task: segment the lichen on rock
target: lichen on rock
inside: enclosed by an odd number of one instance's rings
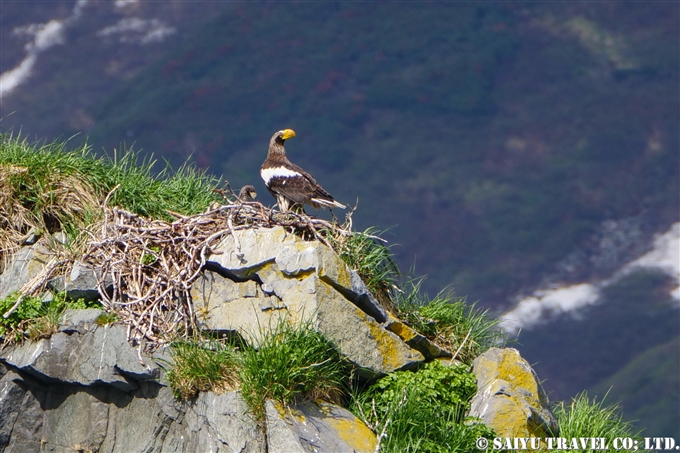
[[[473,369],[477,382],[477,393],[472,400],[469,415],[480,418],[484,423],[493,428],[499,437],[548,437],[557,434],[558,429],[556,420],[550,409],[547,397],[533,369],[520,355],[515,348],[491,348],[473,361]]]

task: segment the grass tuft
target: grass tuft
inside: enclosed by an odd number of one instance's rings
[[[349,374],[349,369],[332,343],[306,324],[295,328],[285,321],[281,321],[275,329],[264,337],[256,348],[245,348],[241,371],[242,393],[245,400],[259,421],[264,417],[264,405],[267,398],[287,405],[320,399],[331,402],[338,402],[343,393]]]
[[[420,292],[423,278],[408,280],[403,286],[401,291],[394,292],[394,296],[401,319],[410,326],[440,346],[456,355],[456,359],[468,365],[478,356],[493,346],[501,347],[505,340],[503,332],[497,328],[498,320],[489,315],[488,310],[477,308],[475,303],[467,304],[465,297],[456,297],[450,288],[444,290],[439,293],[431,300]]]
[[[171,220],[168,210],[188,215],[202,212],[214,201],[222,201],[221,197],[212,191],[219,181],[185,163],[177,172],[172,172],[167,165],[155,175],[153,171],[156,162],[150,159],[140,160],[137,152],[129,151],[102,158],[95,156],[87,145],[74,150],[67,150],[66,143],[30,144],[26,140],[8,135],[0,135],[0,259],[7,259],[21,244],[27,234],[34,232],[44,235],[62,231],[67,234],[72,255],[77,255],[85,241],[85,229],[102,218],[101,206],[109,193],[114,190],[109,201],[109,206],[117,206],[140,215],[157,219]]]
[[[212,391],[219,392],[238,387],[238,374],[237,370],[239,359],[237,355],[231,348],[216,341],[206,344],[193,340],[176,342],[171,345],[172,365],[167,374],[169,384],[176,398],[192,398],[197,396],[200,391]]]
[[[362,232],[358,232],[348,236],[330,237],[331,244],[342,260],[352,269],[356,271],[373,294],[386,309],[392,311],[394,307],[390,296],[392,291],[396,287],[400,274],[399,270],[390,253],[390,248],[377,238],[383,232],[371,227]]]
[[[553,411],[558,423],[560,437],[569,439],[576,438],[604,438],[610,452],[619,451],[614,449],[614,438],[630,438],[636,440],[641,444],[640,431],[635,431],[632,424],[625,422],[622,418],[620,407],[617,405],[603,406],[607,395],[598,403],[594,397],[591,401],[585,391],[572,398],[571,403],[559,402],[554,406]],[[597,453],[594,449],[583,450],[583,453]],[[555,450],[555,452],[565,453],[565,450]]]

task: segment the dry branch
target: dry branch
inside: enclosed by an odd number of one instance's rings
[[[103,304],[109,309],[115,311],[128,326],[128,339],[135,344],[145,343],[150,348],[171,340],[179,335],[190,335],[197,328],[192,308],[190,291],[193,283],[199,278],[214,247],[227,235],[234,236],[237,255],[243,256],[235,232],[246,228],[269,228],[280,225],[290,229],[305,240],[318,240],[329,246],[328,237],[336,238],[351,235],[350,231],[334,223],[311,217],[303,213],[279,213],[264,206],[260,203],[235,201],[200,214],[188,216],[177,214],[172,222],[146,219],[118,208],[106,208],[101,228],[92,229],[102,233],[90,241],[84,260],[100,270],[99,288]],[[113,280],[113,289],[109,294],[106,290],[106,276]]]

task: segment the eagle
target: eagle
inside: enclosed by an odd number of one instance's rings
[[[321,206],[345,209],[346,206],[336,201],[326,190],[321,187],[311,175],[298,166],[289,161],[285,154],[284,141],[295,136],[295,132],[291,129],[285,129],[277,132],[271,137],[267,157],[260,169],[261,176],[269,192],[276,198],[279,209],[283,212],[293,209],[302,210],[305,203],[317,208]]]
[[[242,187],[239,192],[238,197],[239,201],[244,202],[253,202],[257,199],[257,194],[254,187],[248,184]]]

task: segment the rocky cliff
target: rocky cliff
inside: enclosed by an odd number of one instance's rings
[[[369,452],[378,451],[381,436],[344,407],[319,400],[285,406],[274,400],[266,400],[264,420],[255,420],[238,390],[200,392],[195,398],[177,399],[169,387],[165,372],[173,364],[168,343],[145,348],[144,338],[134,342],[135,320],[123,317],[116,323],[101,322],[102,309],[65,310],[53,334],[7,344],[0,355],[0,449],[5,452],[74,451],[127,452]],[[362,382],[372,382],[395,371],[414,370],[430,360],[451,361],[455,351],[447,351],[406,325],[378,303],[357,273],[346,265],[334,251],[318,239],[306,240],[282,225],[233,229],[209,250],[190,288],[187,311],[194,313],[197,329],[215,334],[236,336],[253,347],[282,321],[309,325],[334,345]],[[481,419],[500,436],[541,436],[557,427],[537,378],[515,349],[491,349],[475,360],[473,367],[479,389],[471,404],[470,415]],[[131,302],[115,298],[117,276],[108,263],[76,262],[65,275],[52,277],[47,287],[57,288],[71,298],[102,299],[113,309]],[[27,283],[43,275],[51,261],[49,237],[17,250],[0,277],[0,299],[25,287]]]

